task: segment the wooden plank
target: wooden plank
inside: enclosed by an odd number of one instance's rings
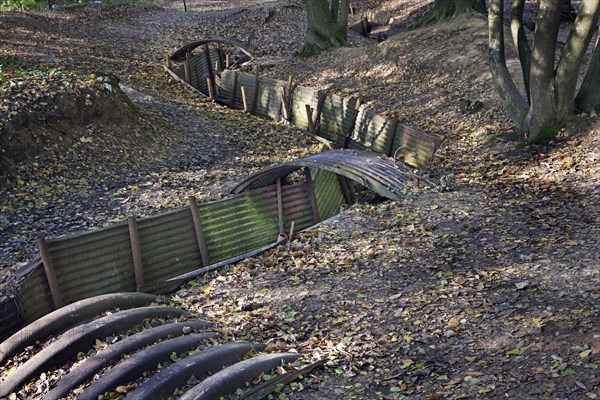
[[[207,84],[209,93],[209,97],[212,101],[213,100],[215,99],[214,90],[213,85],[212,87],[210,78],[207,78]]]
[[[319,92],[318,95],[318,99],[317,103],[316,112],[314,116],[313,127],[313,132],[318,134],[318,133],[320,126],[320,121],[321,115],[326,97],[325,93]]]
[[[128,219],[128,223],[133,263],[136,285],[136,290],[140,292],[140,288],[144,285],[144,275],[142,261],[141,244],[140,246],[139,234],[136,217],[131,215]]]
[[[206,245],[206,241],[203,233],[197,201],[197,200],[193,195],[188,198],[189,205],[192,215],[195,233],[201,257],[202,266],[208,266],[208,253]]]
[[[304,173],[306,180],[307,190],[312,213],[313,221],[316,224],[321,221],[319,214],[314,185],[310,172],[310,168],[304,167]]]
[[[184,81],[189,84],[191,83],[190,61],[190,53],[186,53],[186,57],[184,63]]]
[[[284,222],[283,215],[282,192],[281,185],[281,178],[279,178],[276,183],[277,195],[277,202],[278,218],[278,222],[279,234],[285,234]]]
[[[235,101],[237,94],[238,74],[237,70],[236,72],[235,70],[233,73],[233,83],[231,95],[230,104],[230,108],[234,108],[235,106]]]
[[[246,91],[244,86],[241,86],[241,90],[243,105],[244,111],[247,112],[249,111],[248,107],[248,103],[247,98]]]
[[[311,134],[315,134],[315,128],[312,114],[312,110],[309,104],[306,104],[305,106],[308,124],[309,131]]]
[[[56,276],[54,266],[50,256],[45,238],[42,237],[38,239],[38,246],[43,262],[43,264],[47,279],[49,285],[55,308],[59,308],[63,306],[64,302],[60,290]]]
[[[354,194],[348,180],[345,176],[337,175],[342,191],[343,194],[347,205],[351,205],[355,202]]]
[[[214,92],[215,79],[214,81],[214,73],[210,57],[210,50],[208,44],[205,44],[204,47],[205,56],[209,75],[210,83],[209,87],[213,86],[212,87]]]

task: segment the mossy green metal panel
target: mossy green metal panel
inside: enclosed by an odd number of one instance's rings
[[[349,139],[347,148],[361,150],[370,150],[383,155],[388,155],[391,149],[395,133],[395,125],[394,121],[377,114],[363,106],[359,110],[352,134]]]
[[[282,104],[283,103],[281,89],[286,86],[286,82],[265,77],[260,77],[259,82],[257,102],[255,113],[258,116],[265,118],[271,118],[275,120],[279,120],[281,116]]]
[[[418,130],[404,125],[399,124],[396,129],[392,149],[390,155],[394,155],[398,149],[398,153],[396,159],[400,160],[409,165],[416,167],[421,167],[432,159],[436,150],[441,143],[441,138]]]
[[[69,303],[86,298],[106,293],[128,291],[135,291],[136,286],[134,277],[131,247],[127,222],[121,222],[102,229],[94,230],[74,235],[47,240],[48,248],[54,267],[61,294],[65,303]]]
[[[320,118],[320,123],[319,136],[334,142],[338,147],[342,146],[347,135],[352,128],[355,119],[356,99],[354,98],[347,99],[336,95],[327,95],[324,100],[323,107]]]
[[[230,105],[231,96],[235,94],[234,108],[243,109],[243,100],[241,87],[244,87],[248,103],[248,107],[252,107],[252,101],[254,94],[254,86],[255,78],[253,74],[251,74],[230,70],[226,70],[221,73],[221,85],[219,89],[219,97],[220,101],[227,105]],[[238,77],[234,94],[233,91],[234,77],[236,73]]]
[[[288,233],[291,227],[292,222],[294,222],[294,231],[297,232],[314,225],[307,187],[305,182],[300,182],[295,184],[282,186],[283,219],[285,232]]]
[[[208,88],[207,79],[210,75],[210,71],[214,70],[215,62],[219,60],[218,52],[212,48],[209,53],[210,55],[211,64],[210,69],[207,63],[206,55],[205,51],[201,51],[195,54],[190,57],[190,85],[208,96]],[[184,79],[183,75],[181,79]]]
[[[315,185],[315,192],[319,214],[321,220],[327,219],[339,213],[341,205],[346,203],[339,180],[338,175],[328,171],[316,169],[312,171],[312,174]]]
[[[145,285],[161,282],[173,277],[201,267],[201,257],[193,222],[192,214],[190,208],[183,208],[178,210],[139,220],[137,224],[138,228]]]
[[[233,197],[218,201],[199,205],[200,218],[208,254],[209,264],[217,263],[240,255],[275,242],[278,236],[277,203],[277,196],[275,186],[270,186],[262,189],[244,193]]]
[[[292,97],[291,116],[292,124],[297,127],[304,130],[308,130],[308,120],[305,105],[309,105],[316,111],[319,91],[313,89],[308,87],[300,86],[296,86],[293,92]]]
[[[18,285],[19,300],[26,323],[30,323],[53,311],[54,305],[43,264],[40,262],[37,266],[19,280]]]

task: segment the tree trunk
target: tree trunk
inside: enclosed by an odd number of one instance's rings
[[[348,0],[332,0],[332,6],[330,10],[328,0],[306,0],[306,5],[308,20],[308,25],[306,37],[306,43],[300,54],[302,57],[307,57],[319,51],[333,47],[340,47],[346,44],[347,36],[348,12],[349,5]]]
[[[483,0],[437,0],[435,3],[433,8],[424,15],[418,23],[413,26],[414,28],[433,24],[445,20],[453,18],[461,14],[467,14],[475,12],[485,13],[486,12]]]
[[[488,7],[489,45],[489,55],[491,71],[498,91],[511,119],[517,124],[520,130],[523,129],[528,109],[528,104],[518,90],[506,66],[504,40],[503,5],[503,0],[490,0]]]
[[[557,68],[555,81],[557,100],[557,117],[562,120],[567,116],[574,113],[574,99],[580,69],[587,49],[589,45],[600,14],[600,1],[582,1],[574,23],[574,27],[571,31],[561,55]]]
[[[531,142],[538,141],[544,130],[557,123],[556,96],[554,81],[554,65],[556,46],[562,7],[561,2],[551,0],[541,1],[536,21],[536,28],[534,34],[530,75],[530,92],[531,96],[530,109],[526,120],[525,129],[527,139]]]
[[[589,113],[594,111],[600,115],[600,35],[599,35],[596,42],[589,66],[575,101],[577,110]]]
[[[530,78],[531,56],[531,49],[522,23],[525,1],[526,0],[513,0],[511,11],[511,30],[513,42],[518,54],[519,59],[521,66],[525,89],[528,103],[530,100]]]

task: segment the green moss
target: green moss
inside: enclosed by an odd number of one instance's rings
[[[551,126],[547,126],[542,129],[538,134],[534,135],[528,140],[528,144],[538,144],[551,139],[555,137],[558,134],[559,130],[558,128]]]

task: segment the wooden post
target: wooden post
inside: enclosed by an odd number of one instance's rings
[[[210,54],[210,50],[208,44],[204,44],[204,49],[208,71],[210,82],[209,88],[211,86],[212,86],[214,91],[215,80],[214,79],[214,73],[211,61]]]
[[[219,62],[220,69],[221,71],[225,69],[224,53],[223,51],[220,43],[218,43],[217,51]]]
[[[258,101],[259,75],[259,66],[255,64],[254,69],[254,85],[253,89],[254,89],[253,97],[251,114],[255,115]]]
[[[225,57],[225,66],[228,70],[230,68],[231,64],[231,58],[230,54],[226,54]]]
[[[140,291],[142,286],[144,285],[144,275],[142,262],[142,258],[141,247],[139,239],[139,235],[136,217],[131,215],[128,219],[128,223],[133,262],[134,271],[136,284],[136,290]]]
[[[283,212],[282,193],[281,182],[281,178],[278,178],[276,183],[277,195],[277,202],[278,218],[278,222],[279,234],[285,234],[284,227]]]
[[[390,123],[391,125],[391,131],[394,132],[394,136],[396,131],[398,123],[398,120],[396,116],[394,116],[391,121]],[[386,155],[391,156],[393,156],[392,152],[393,146],[393,142],[391,142],[389,147],[390,148],[386,149]]]
[[[191,80],[190,61],[190,54],[191,53],[187,52],[185,57],[184,66],[184,81],[189,84],[191,84]]]
[[[207,78],[207,85],[209,94],[209,98],[212,100],[216,99],[215,98],[214,91],[213,85],[212,87],[210,78]]]
[[[219,62],[217,59],[215,62],[215,66],[214,68],[215,74],[219,74],[218,73],[220,69],[219,66]]]
[[[170,70],[172,70],[172,62],[169,55],[166,55],[165,60],[165,66]]]
[[[289,122],[288,106],[287,101],[287,97],[285,87],[280,87],[280,89],[282,100],[282,108],[283,118],[284,120]]]
[[[362,31],[364,37],[369,37],[368,22],[367,18],[365,17],[363,17],[361,21],[361,25]]]
[[[188,198],[190,208],[192,215],[195,232],[198,245],[201,257],[202,266],[204,267],[208,266],[208,255],[205,238],[204,238],[197,201],[193,195]]]
[[[314,116],[313,127],[314,131],[313,133],[317,134],[320,128],[320,121],[322,110],[324,105],[325,97],[326,97],[324,93],[320,92],[319,91],[316,112]]]
[[[349,179],[344,176],[340,175],[338,175],[338,179],[340,183],[342,190],[343,195],[345,199],[347,205],[352,205],[355,201],[353,192],[348,180]]]
[[[230,108],[235,108],[235,102],[237,95],[238,74],[238,73],[239,72],[235,71],[232,73],[234,74],[233,79],[233,87],[232,87],[230,103]]]
[[[288,77],[287,90],[287,101],[288,107],[291,107],[292,102],[292,98],[293,80],[292,75],[289,75]],[[291,114],[291,108],[288,108],[288,115]]]
[[[243,105],[244,111],[247,112],[249,111],[248,107],[248,103],[246,94],[245,87],[243,86],[241,86],[241,90]]]
[[[356,125],[356,122],[361,104],[361,100],[362,99],[358,98],[356,103],[355,108],[353,111],[352,119],[352,123],[351,123],[343,143],[341,147],[343,149],[347,148],[349,140],[352,135],[353,132]]]
[[[307,119],[308,121],[308,128],[310,133],[314,134],[315,132],[315,128],[313,120],[312,111],[312,110],[309,104],[306,104],[305,106]]]
[[[313,223],[316,224],[321,221],[319,214],[318,205],[316,199],[316,195],[313,181],[310,172],[309,168],[305,167],[304,169],[305,179],[306,177],[307,190],[313,218]]]
[[[62,297],[56,276],[54,267],[50,256],[45,238],[42,237],[38,239],[38,246],[43,262],[44,268],[55,308],[57,309],[63,306],[64,302]]]

